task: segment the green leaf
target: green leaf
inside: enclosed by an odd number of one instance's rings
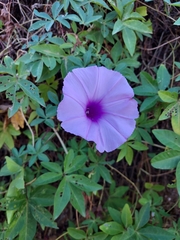
[[[48,206],[52,206],[53,205],[53,201],[56,189],[56,188],[50,185],[44,185],[42,186],[41,186],[34,188],[32,192],[31,191],[31,195],[30,199],[35,203],[38,205],[46,207]]]
[[[33,184],[34,186],[43,185],[55,182],[61,179],[62,175],[63,174],[59,173],[61,174],[53,172],[49,172],[47,173],[41,174],[36,180]]]
[[[12,185],[13,186],[18,189],[24,189],[25,188],[24,175],[24,170],[23,168],[19,174],[18,173],[15,179],[13,180]]]
[[[70,227],[68,227],[67,230],[68,234],[75,239],[85,239],[86,238],[86,234],[83,230],[77,229]]]
[[[19,165],[15,162],[10,157],[6,156],[5,159],[6,159],[7,167],[10,172],[14,174],[20,172],[22,170],[22,166]]]
[[[127,20],[123,22],[123,25],[129,28],[138,32],[145,33],[152,33],[152,29],[151,29],[146,25],[140,21],[138,20]]]
[[[157,78],[158,86],[160,90],[164,90],[169,86],[171,77],[166,67],[164,66],[166,65],[161,64],[157,72]]]
[[[170,150],[160,153],[154,157],[153,157],[151,161],[151,165],[155,168],[160,169],[172,169],[176,167],[180,160],[180,151]]]
[[[50,101],[56,105],[60,104],[59,103],[59,100],[57,94],[51,91],[48,91],[47,94]]]
[[[180,18],[179,18],[172,24],[175,25],[179,26],[180,24]],[[177,5],[180,6],[180,4]]]
[[[112,179],[108,169],[104,166],[103,165],[99,165],[98,168],[99,172],[103,179],[109,183],[113,182],[112,181]]]
[[[14,239],[19,233],[24,226],[25,222],[25,214],[23,211],[18,214],[13,215],[13,219],[11,223],[9,225],[7,231],[6,229],[5,238],[8,239]]]
[[[128,204],[125,204],[125,205],[122,210],[121,217],[123,223],[125,227],[126,228],[132,225],[133,220],[132,219],[132,215]]]
[[[35,15],[41,18],[46,18],[44,19],[52,20],[52,19],[47,13],[43,12],[38,12],[35,8],[34,13]]]
[[[60,165],[58,163],[54,162],[41,162],[41,165],[45,168],[52,172],[53,172],[57,173],[62,174],[62,169]]]
[[[171,148],[175,150],[180,151],[180,136],[172,131],[171,130],[161,129],[155,129],[152,131],[155,136],[161,143],[169,148]]]
[[[49,69],[50,71],[54,69],[56,66],[56,59],[54,57],[44,56],[43,54],[42,59],[44,63]],[[41,72],[42,74],[42,71]]]
[[[34,206],[31,202],[30,209],[31,207],[31,212],[35,220],[41,224],[41,225],[46,226],[52,228],[58,229],[57,224],[53,221],[52,220],[52,216],[48,210],[42,207],[35,205]]]
[[[115,33],[119,32],[124,28],[123,23],[119,18],[115,23],[113,29],[112,35],[117,34]]]
[[[140,107],[140,111],[142,112],[150,108],[154,107],[157,102],[159,99],[158,95],[153,95],[155,96],[145,98],[145,99],[142,103]]]
[[[16,80],[14,77],[8,76],[3,76],[1,77],[0,78],[0,92],[2,92],[8,89],[14,85]]]
[[[75,185],[70,184],[71,193],[71,197],[70,202],[75,209],[84,217],[86,216],[85,207],[85,200],[81,190],[80,190],[74,186]]]
[[[32,240],[34,238],[36,231],[37,222],[36,221],[33,217],[30,211],[30,208],[28,202],[24,211],[25,215],[25,219],[24,226],[20,232],[19,238],[17,239],[22,240]]]
[[[170,104],[164,109],[164,110],[161,115],[160,114],[159,120],[164,120],[169,118],[174,115],[175,115],[177,107],[177,102],[174,103],[174,102]]]
[[[54,2],[51,8],[52,14],[54,19],[56,19],[63,7],[63,4],[60,4],[60,3],[56,1],[57,2]]]
[[[70,25],[68,21],[66,21],[63,15],[59,15],[56,19],[57,21],[63,25],[68,28],[70,28]]]
[[[121,225],[116,222],[107,222],[105,223],[99,227],[104,233],[111,235],[115,235],[123,232],[124,230],[122,226],[123,225]]]
[[[132,148],[127,145],[126,148],[126,153],[125,158],[128,164],[131,165],[133,160],[134,153],[132,149]]]
[[[66,176],[67,181],[71,183],[76,187],[83,191],[91,192],[96,191],[102,189],[102,186],[92,181],[86,177],[82,175],[75,174],[71,174],[73,175]]]
[[[138,221],[136,224],[136,230],[137,230],[143,227],[147,224],[150,219],[150,204],[149,202],[143,206],[140,210],[139,212],[137,221]]]
[[[108,207],[108,210],[113,221],[114,221],[120,224],[122,223],[121,218],[120,211],[110,207]]]
[[[179,136],[180,134],[180,101],[178,101],[176,105],[175,112],[173,116],[172,114],[171,121],[172,127],[174,132],[178,134]]]
[[[104,38],[106,38],[109,34],[109,28],[104,24],[102,24],[101,27],[101,32]]]
[[[175,236],[175,235],[167,231],[162,228],[154,226],[147,226],[147,227],[140,229],[139,232],[141,234],[149,239],[154,240],[161,240],[159,239],[166,240],[173,240]]]
[[[92,0],[92,2],[93,2],[101,6],[102,6],[107,9],[110,10],[109,6],[107,5],[105,1],[101,0]]]
[[[180,194],[180,162],[178,162],[176,170],[176,177],[177,189],[179,196]]]
[[[109,235],[102,232],[98,232],[93,235],[93,240],[105,240],[107,237]]]
[[[60,215],[68,203],[70,199],[71,195],[69,183],[67,182],[65,178],[64,177],[62,181],[61,181],[55,194],[54,203],[54,213],[53,215],[55,220],[59,215]]]
[[[129,142],[128,145],[132,148],[138,151],[141,151],[148,150],[148,147],[144,144],[140,142],[136,141],[132,142]]]
[[[36,81],[38,81],[40,78],[42,74],[43,68],[43,62],[40,58],[40,60],[33,62],[31,66],[31,72],[34,77],[37,77]]]
[[[38,88],[34,85],[35,84],[27,80],[20,80],[22,81],[18,81],[18,84],[20,87],[24,92],[27,96],[31,98],[37,102],[41,105],[45,107],[45,104],[43,99],[41,97],[40,99],[39,92]]]
[[[45,24],[48,22],[44,20],[39,20],[41,21],[38,21],[34,23],[30,26],[28,30],[29,32],[34,31],[40,28],[45,27]]]
[[[45,55],[46,56],[54,57],[56,58],[60,58],[60,57],[65,55],[64,51],[60,48],[60,46],[53,44],[43,44],[39,45],[33,46],[31,48],[38,52],[39,52]]]
[[[120,41],[117,41],[113,47],[112,46],[111,52],[111,56],[115,64],[116,63],[117,63],[121,56],[122,50],[122,45]]]
[[[64,168],[64,172],[65,174],[69,174],[78,170],[81,169],[81,168],[85,163],[87,160],[87,159],[86,155],[80,155],[76,156],[75,158],[73,158],[71,163]],[[67,155],[66,156],[67,158]]]
[[[126,27],[124,29],[123,27],[122,33],[123,39],[127,49],[128,49],[129,52],[132,57],[134,54],[137,40],[136,33],[135,35],[134,31]]]
[[[153,96],[157,94],[158,90],[158,86],[157,81],[152,78],[151,75],[146,72],[141,72],[140,75],[141,80],[142,84],[142,86],[135,87],[134,90],[135,94],[142,96]]]
[[[73,149],[70,149],[68,153],[68,154],[65,155],[64,165],[64,169],[66,172],[66,168],[67,170],[70,166],[71,167],[74,157],[74,153]]]
[[[165,90],[162,90],[158,91],[158,94],[162,101],[169,103],[176,102],[177,102],[178,98],[178,93],[174,92],[164,91]]]

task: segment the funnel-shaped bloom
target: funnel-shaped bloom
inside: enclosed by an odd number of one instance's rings
[[[57,115],[58,120],[62,121],[61,127],[68,132],[80,136],[89,141],[93,141],[96,143],[96,147],[99,152],[107,151],[108,152],[114,150],[125,142],[135,129],[135,120],[138,116],[137,103],[133,98],[134,94],[132,89],[125,78],[117,71],[110,70],[104,67],[91,66],[84,68],[78,68],[71,71],[66,77],[64,81],[63,91],[64,97],[58,106]]]

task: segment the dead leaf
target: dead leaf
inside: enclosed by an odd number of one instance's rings
[[[13,126],[16,130],[18,130],[21,128],[19,127],[24,128],[24,119],[22,115],[21,111],[17,111],[10,119]]]

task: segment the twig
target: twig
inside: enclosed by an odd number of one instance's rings
[[[115,168],[108,164],[109,168],[110,168],[115,171],[124,178],[127,180],[125,181],[128,181],[132,186],[133,184],[133,186],[136,190],[137,192],[140,196],[141,198],[142,196],[139,190],[135,184],[123,174]]]
[[[35,141],[34,138],[34,134],[31,127],[30,126],[24,115],[23,110],[22,112],[22,107],[20,107],[20,110],[24,120],[30,131],[32,136],[32,145],[34,146]]]
[[[62,139],[58,133],[55,128],[52,128],[60,142],[63,148],[65,153],[68,154],[68,151]]]

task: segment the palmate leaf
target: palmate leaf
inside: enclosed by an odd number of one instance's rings
[[[83,166],[87,159],[88,158],[84,155],[82,155],[74,156],[74,154],[73,150],[70,150],[68,154],[66,155],[64,163],[64,170],[65,174],[68,174],[74,172],[78,170]]]

